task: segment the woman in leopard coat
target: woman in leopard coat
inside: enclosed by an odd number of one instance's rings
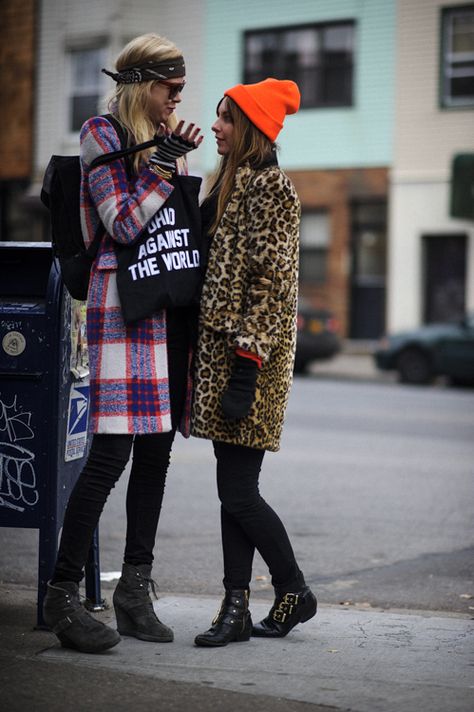
[[[298,258],[299,200],[290,179],[278,168],[274,143],[286,114],[295,113],[299,106],[299,92],[295,82],[269,79],[252,85],[238,85],[226,91],[217,109],[217,119],[213,126],[222,163],[202,208],[204,225],[210,241],[207,270],[202,295],[191,432],[195,436],[212,439],[217,462],[217,483],[221,509],[225,596],[219,612],[210,629],[194,639],[197,646],[222,646],[234,641],[248,640],[251,636],[284,637],[296,624],[307,620],[316,614],[316,597],[306,585],[282,521],[259,494],[258,481],[265,450],[277,451],[292,379],[296,334]],[[248,608],[252,563],[256,548],[269,567],[277,598],[266,619],[253,626]]]

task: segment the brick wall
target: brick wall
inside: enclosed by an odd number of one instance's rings
[[[327,279],[324,284],[308,288],[303,286],[301,294],[317,307],[330,309],[336,316],[343,336],[347,335],[349,328],[350,298],[351,202],[357,200],[387,199],[388,187],[388,170],[384,168],[362,168],[325,171],[286,171],[294,183],[302,205],[302,210],[320,209],[328,211],[331,231],[328,254]]]
[[[0,104],[2,108],[2,118],[0,136],[0,180],[9,180],[27,178],[31,175],[32,159],[34,59],[35,53],[35,0],[3,0],[0,4],[0,26],[2,30],[2,40],[0,44],[0,72],[2,79],[0,83]]]

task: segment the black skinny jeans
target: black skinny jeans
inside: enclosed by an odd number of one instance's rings
[[[124,561],[132,565],[153,564],[153,552],[174,436],[182,414],[186,395],[189,348],[189,324],[186,310],[168,310],[167,327],[167,345],[172,428],[170,432],[144,435],[120,434],[116,435],[94,434],[86,464],[72,492],[67,506],[55,570],[52,582],[67,581],[80,582],[94,532],[109,494],[125,468],[133,448],[133,458],[126,498],[127,528]]]
[[[283,523],[275,512],[260,495],[258,485],[259,475],[265,451],[247,447],[219,442],[213,442],[217,463],[217,481],[218,493],[221,504],[221,522],[224,568],[224,586],[226,590],[237,589],[248,589],[251,578],[254,553],[256,548],[269,568],[273,584],[278,594],[301,589],[304,584],[304,578],[297,564],[293,550]]]

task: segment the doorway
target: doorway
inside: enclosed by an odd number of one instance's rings
[[[352,204],[351,277],[350,325],[349,336],[354,339],[376,339],[383,335],[385,328],[386,274],[386,254],[387,206],[385,201],[365,201]]]
[[[424,288],[423,301],[423,319],[425,323],[457,321],[461,319],[465,313],[467,235],[463,234],[444,234],[434,235],[422,235],[423,245],[423,269],[424,277],[423,284]]]

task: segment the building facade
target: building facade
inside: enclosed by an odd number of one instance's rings
[[[4,0],[0,5],[0,26],[2,30],[2,40],[0,52],[0,69],[2,80],[0,84],[0,104],[2,108],[2,125],[0,133],[0,240],[25,240],[36,239],[35,224],[29,217],[28,193],[33,171],[33,147],[34,125],[33,117],[34,109],[36,58],[35,52],[37,15],[35,0]]]
[[[152,30],[170,37],[186,54],[187,84],[179,110],[181,117],[200,123],[207,137],[199,151],[190,155],[190,168],[194,173],[208,175],[216,166],[215,145],[211,131],[217,102],[226,88],[241,81],[257,81],[267,76],[293,77],[302,89],[302,108],[296,116],[289,118],[281,139],[281,164],[294,181],[302,200],[301,261],[301,295],[316,306],[328,308],[336,315],[343,335],[372,338],[383,332],[385,313],[385,270],[388,173],[392,155],[394,51],[394,0],[368,0],[362,4],[353,0],[296,0],[290,5],[284,1],[220,0],[173,1],[137,0],[133,7],[108,0],[102,3],[43,0],[39,23],[36,115],[35,172],[38,183],[51,153],[77,153],[79,126],[88,115],[107,108],[102,99],[111,88],[109,79],[99,72],[102,66],[110,67],[124,43],[137,34]]]
[[[397,0],[397,57],[394,158],[390,178],[390,201],[388,279],[388,327],[391,331],[418,326],[423,323],[456,319],[474,308],[474,212],[469,220],[451,216],[452,167],[456,156],[474,157],[474,3],[461,3],[450,0]],[[472,207],[474,198],[471,191],[470,203]]]
[[[45,212],[41,212],[39,197],[42,175],[51,154],[78,153],[78,129],[86,116],[104,110],[112,82],[99,69],[113,66],[114,59],[127,40],[150,30],[170,37],[186,53],[187,83],[178,113],[202,126],[207,138],[199,150],[190,154],[190,171],[206,176],[216,167],[215,141],[210,130],[218,101],[227,87],[272,76],[294,78],[302,90],[302,109],[289,118],[279,138],[281,165],[293,179],[302,201],[300,280],[302,298],[336,313],[343,335],[355,338],[376,338],[386,329],[391,331],[438,319],[453,318],[474,307],[474,236],[472,215],[461,217],[450,209],[453,162],[474,156],[474,3],[460,3],[453,0],[337,0],[296,0],[290,5],[283,0],[193,0],[137,0],[133,6],[112,1],[75,3],[71,0],[24,0],[20,3],[4,0],[0,12],[4,40],[1,51],[3,126],[0,142],[0,239],[48,239]]]
[[[36,177],[40,179],[51,154],[73,154],[78,152],[79,129],[84,120],[95,113],[107,111],[107,98],[113,88],[113,81],[101,72],[101,67],[112,68],[116,57],[127,42],[137,35],[153,32],[169,37],[186,54],[187,82],[180,111],[184,118],[201,121],[203,82],[203,44],[204,0],[195,0],[191,3],[181,0],[137,0],[133,3],[122,3],[115,0],[104,0],[99,3],[89,0],[79,3],[72,0],[42,0],[38,30],[38,48],[35,162]],[[191,154],[191,168],[196,171],[200,170],[198,155]]]
[[[336,314],[343,335],[359,338],[375,338],[384,332],[387,225],[388,175],[392,160],[393,144],[395,4],[392,0],[371,0],[361,3],[350,0],[296,0],[290,4],[282,0],[269,2],[208,0],[206,4],[204,86],[206,126],[213,124],[216,105],[224,90],[235,83],[258,81],[268,76],[295,79],[302,91],[302,107],[297,115],[289,117],[279,139],[281,165],[294,181],[302,202],[300,294],[316,306],[328,308]],[[215,142],[207,141],[204,153],[206,174],[215,166]]]
[[[439,319],[454,318],[474,305],[474,238],[472,217],[453,217],[450,208],[452,167],[456,158],[474,154],[473,77],[474,55],[473,4],[444,0],[364,0],[296,0],[290,5],[283,0],[194,0],[139,0],[132,6],[109,0],[100,3],[51,0],[2,3],[2,25],[8,37],[2,49],[3,102],[8,130],[1,133],[2,234],[8,238],[38,239],[42,222],[35,219],[40,182],[51,153],[77,153],[79,129],[84,117],[107,108],[104,99],[112,88],[110,80],[99,69],[111,66],[120,49],[131,37],[152,30],[170,37],[186,53],[187,83],[178,112],[184,119],[198,122],[207,136],[202,148],[190,155],[190,170],[206,177],[216,166],[215,143],[210,129],[218,100],[229,86],[270,76],[293,78],[300,86],[303,104],[297,115],[289,117],[279,139],[281,165],[293,179],[302,201],[300,288],[302,298],[334,312],[346,337],[373,339],[383,333]]]

